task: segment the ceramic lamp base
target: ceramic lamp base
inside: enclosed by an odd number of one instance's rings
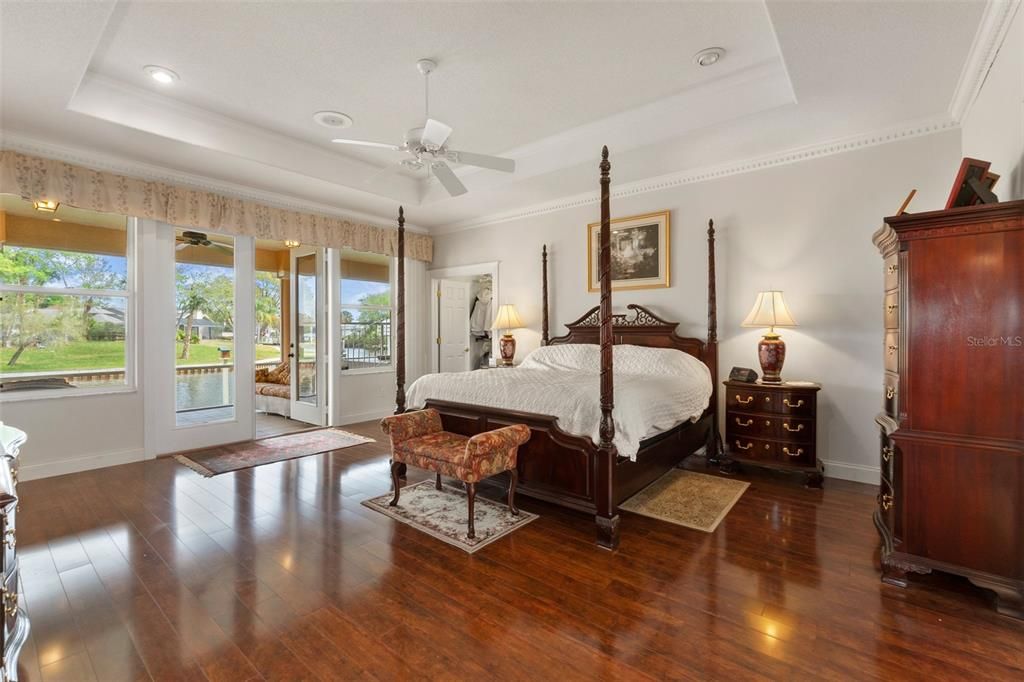
[[[785,357],[785,344],[777,334],[767,333],[760,341],[758,345],[758,354],[760,365],[762,369],[762,383],[782,383],[781,372]]]
[[[516,342],[514,337],[510,334],[505,334],[500,338],[499,343],[501,358],[499,364],[502,366],[512,366],[514,359],[516,347]]]

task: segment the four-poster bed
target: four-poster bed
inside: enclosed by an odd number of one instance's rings
[[[518,449],[519,493],[595,515],[599,546],[615,549],[619,539],[618,505],[680,463],[687,456],[704,446],[712,459],[717,457],[718,437],[717,414],[717,324],[715,282],[714,227],[709,220],[708,239],[708,339],[678,337],[675,323],[662,319],[643,306],[631,304],[627,307],[631,314],[613,314],[611,284],[611,238],[609,200],[610,164],[605,146],[600,167],[600,304],[567,326],[568,334],[552,338],[549,334],[547,263],[546,244],[542,250],[542,290],[543,296],[542,345],[577,344],[598,344],[600,356],[600,423],[597,442],[590,437],[571,433],[560,428],[556,416],[427,398],[424,405],[440,412],[445,430],[470,436],[517,423],[529,426],[532,438]],[[712,385],[708,406],[696,420],[686,421],[642,440],[634,460],[620,455],[615,444],[613,346],[622,344],[678,350],[696,358],[708,368]],[[404,213],[399,209],[398,318],[396,414],[406,410],[406,396],[404,381],[404,267],[402,260],[404,233]]]

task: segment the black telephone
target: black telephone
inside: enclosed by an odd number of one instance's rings
[[[755,370],[749,368],[737,367],[733,367],[728,378],[732,381],[735,381],[747,383],[754,383],[758,380],[758,375]]]

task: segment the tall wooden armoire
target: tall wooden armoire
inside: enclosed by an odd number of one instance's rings
[[[934,570],[958,574],[996,593],[996,609],[1004,614],[1024,619],[1024,200],[889,217],[873,238],[884,259],[884,410],[876,420],[881,429],[881,488],[874,520],[882,537],[882,581],[905,587],[908,573],[928,573]]]

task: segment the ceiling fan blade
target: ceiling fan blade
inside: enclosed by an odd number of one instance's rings
[[[443,146],[452,132],[452,128],[443,123],[433,119],[427,119],[421,138],[421,142],[425,146],[439,148]]]
[[[187,242],[180,242],[175,246],[175,250],[178,251],[184,250],[184,249],[188,248],[191,244]]]
[[[227,245],[213,242],[209,245],[213,248],[222,251],[226,253],[233,254],[233,247]]]
[[[387,149],[395,151],[400,151],[400,147],[392,144],[367,141],[337,138],[331,140],[333,143]]]
[[[438,161],[431,164],[431,168],[439,181],[452,197],[459,196],[469,191],[458,178],[447,164],[442,161]]]
[[[510,173],[515,172],[516,162],[512,159],[468,152],[456,151],[449,151],[449,158],[457,163],[485,168]]]

